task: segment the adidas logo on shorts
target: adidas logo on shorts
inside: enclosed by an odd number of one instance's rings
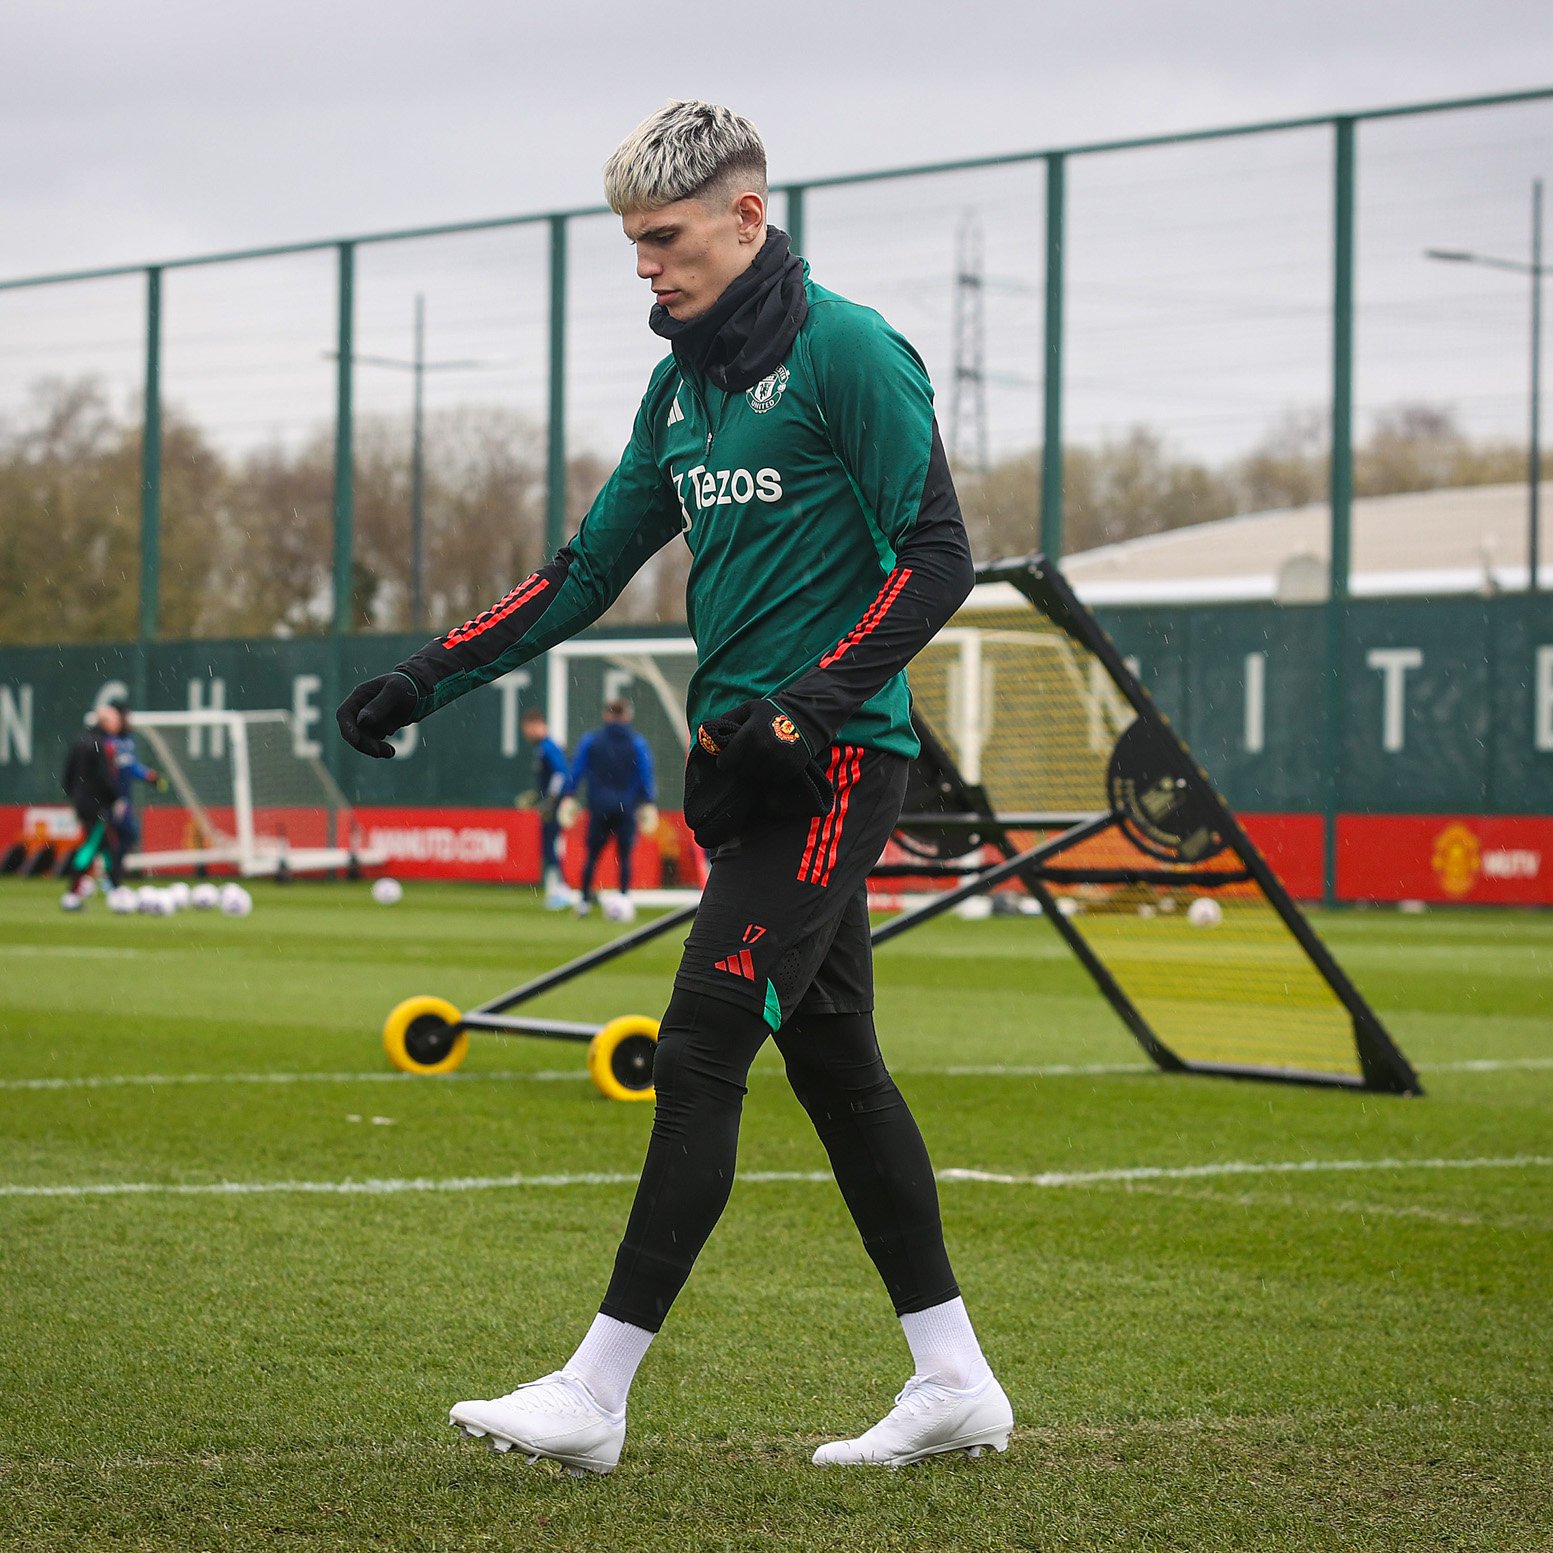
[[[750,951],[746,949],[714,963],[714,968],[751,981],[756,980],[752,957]]]

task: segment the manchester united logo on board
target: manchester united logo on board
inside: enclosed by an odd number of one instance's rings
[[[779,366],[775,371],[756,384],[746,392],[747,403],[756,414],[763,414],[774,408],[782,396],[790,377],[790,371],[784,366]]]
[[[1477,882],[1482,866],[1481,846],[1475,834],[1463,824],[1453,823],[1445,828],[1435,839],[1431,862],[1442,889],[1448,895],[1459,898],[1469,894]]]

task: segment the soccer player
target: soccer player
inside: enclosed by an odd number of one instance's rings
[[[635,711],[629,701],[617,697],[604,705],[602,726],[581,737],[571,770],[562,789],[563,802],[585,785],[589,818],[584,869],[576,914],[587,916],[594,901],[593,880],[606,844],[614,839],[619,865],[619,888],[622,899],[629,903],[631,883],[631,855],[636,839],[639,816],[656,815],[654,773],[650,748],[644,737],[630,726]]]
[[[61,785],[80,821],[83,838],[73,854],[67,871],[69,886],[60,903],[65,910],[79,910],[87,899],[83,884],[99,856],[103,857],[112,886],[122,883],[122,855],[117,829],[125,804],[121,791],[114,742],[123,725],[122,713],[114,704],[99,707],[93,719],[72,742],[68,750]]]
[[[116,809],[116,856],[121,872],[124,858],[136,849],[140,838],[140,828],[134,802],[134,785],[137,780],[164,790],[166,783],[160,772],[143,764],[137,757],[128,703],[121,699],[110,704],[119,717],[120,727],[112,739],[112,749],[121,804]]]
[[[569,544],[494,606],[351,693],[338,711],[342,736],[368,756],[391,757],[387,735],[566,639],[600,616],[647,558],[670,541],[688,545],[687,618],[699,652],[686,712],[696,734],[687,771],[686,816],[714,857],[663,1020],[654,1065],[656,1113],[640,1182],[601,1311],[563,1368],[500,1397],[456,1404],[451,1421],[494,1445],[594,1472],[610,1471],[622,1451],[628,1386],[729,1197],[747,1072],[764,1040],[773,1036],[903,1328],[915,1371],[885,1417],[859,1437],[821,1445],[814,1462],[902,1464],[947,1451],[1007,1447],[1013,1414],[979,1347],[944,1246],[934,1174],[917,1125],[884,1066],[875,1036],[866,879],[899,815],[909,761],[917,752],[903,667],[952,615],[974,583],[968,541],[935,421],[928,375],[913,348],[876,313],[819,287],[766,214],[765,150],[754,126],[723,106],[673,101],[641,124],[607,160],[603,182],[656,300],[648,322],[672,349],[652,374],[624,454]]]
[[[563,747],[551,738],[545,714],[537,708],[529,708],[521,715],[520,726],[523,737],[535,747],[535,762],[533,778],[535,799],[541,819],[542,879],[547,910],[563,910],[571,903],[563,881],[560,848],[562,829],[557,816],[558,805],[568,777],[568,763]]]

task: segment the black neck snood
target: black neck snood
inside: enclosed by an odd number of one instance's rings
[[[802,261],[791,253],[787,233],[769,227],[767,239],[750,267],[729,284],[705,315],[692,320],[677,321],[660,305],[653,305],[649,321],[652,331],[669,340],[680,368],[704,377],[727,393],[744,392],[774,371],[785,358],[807,315]]]

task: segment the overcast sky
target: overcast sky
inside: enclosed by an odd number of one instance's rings
[[[0,274],[158,258],[182,252],[594,202],[601,161],[627,128],[668,96],[691,95],[732,102],[763,127],[776,180],[1126,135],[1553,83],[1553,23],[1545,0],[1109,0],[1067,6],[1019,0],[895,0],[888,4],[579,0],[544,5],[517,0],[154,0],[8,0],[0,13]]]
[[[1006,0],[885,4],[583,0],[541,5],[515,0],[227,0],[6,0],[0,7],[0,278],[597,202],[601,161],[640,117],[672,95],[723,99],[755,119],[767,139],[774,181],[1100,139],[1553,84],[1553,26],[1547,0],[1103,0],[1061,6]],[[887,198],[860,205],[847,242],[813,218],[812,256],[859,292],[877,280],[855,257],[887,230],[895,276],[921,279],[879,304],[925,345],[942,384],[954,209],[974,204],[988,225],[988,270],[1029,276],[1039,257],[1039,188],[1013,183],[945,197],[920,239]],[[1404,293],[1497,311],[1495,278],[1421,274],[1418,242],[1524,241],[1526,190],[1533,172],[1553,173],[1553,112],[1462,126],[1468,143],[1396,241]],[[1318,321],[1328,274],[1322,238],[1285,278],[1244,305],[1283,313],[1298,366],[1254,403],[1259,417],[1318,388],[1327,345]],[[1327,141],[1313,138],[1277,152],[1265,174],[1250,151],[1222,171],[1244,189],[1287,175],[1288,200],[1264,189],[1224,226],[1260,227],[1292,203],[1319,225],[1329,210]],[[1112,393],[1124,374],[1102,348],[1083,354],[1083,292],[1076,292],[1075,379],[1100,386],[1085,428],[1097,432],[1149,413]],[[624,243],[591,261],[584,242],[578,279],[615,287],[642,363],[654,355]],[[1039,369],[1038,298],[1008,302],[1005,357],[989,344],[989,364],[1010,383]],[[107,372],[133,374],[134,338],[82,291],[48,303],[100,334]],[[451,296],[430,300],[441,348],[507,361],[534,348],[531,331],[493,343],[452,329],[459,309]],[[1167,313],[1183,303],[1169,288],[1204,264],[1166,242],[1148,260],[1162,288],[1124,301]],[[641,364],[631,355],[629,391],[591,401],[583,372],[573,414],[609,426],[639,388]],[[0,313],[0,348],[16,341],[19,374],[43,314],[11,305]],[[328,343],[330,309],[321,290],[315,315],[294,324],[299,358]],[[1279,269],[1250,248],[1225,267],[1221,290]],[[1427,146],[1394,143],[1414,195],[1429,182]],[[1202,188],[1184,164],[1165,167],[1162,200]],[[382,317],[405,322],[417,277],[382,298]],[[993,417],[1032,425],[1027,383]],[[1125,280],[1122,267],[1069,272],[1076,285]],[[1502,399],[1508,417],[1513,385],[1482,382],[1463,392]],[[1497,323],[1509,352],[1518,311]],[[1125,309],[1095,334],[1129,329]],[[1174,357],[1145,357],[1168,380]],[[1453,188],[1480,201],[1447,208]],[[1224,429],[1236,404],[1215,404]]]

